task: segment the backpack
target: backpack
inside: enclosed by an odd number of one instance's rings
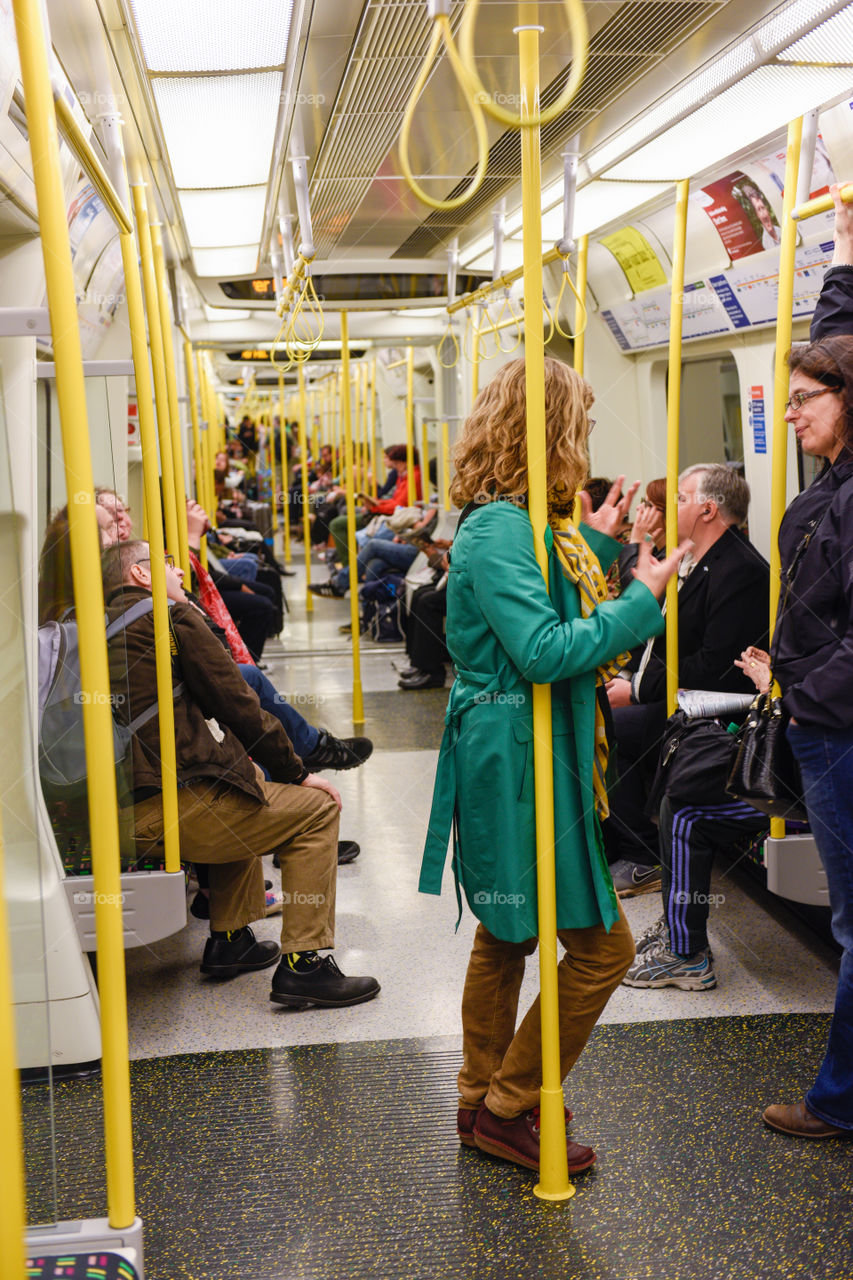
[[[62,621],[46,623],[38,629],[39,769],[43,792],[49,804],[75,800],[85,795],[87,775],[83,721],[83,705],[77,624],[65,616]],[[120,769],[128,753],[132,735],[157,715],[158,706],[156,702],[125,725],[116,720],[117,700],[111,697],[113,716],[113,744],[116,767]],[[106,627],[107,642],[153,609],[153,600],[149,597],[136,603]],[[185,686],[181,683],[173,687],[173,698],[177,700]]]
[[[391,574],[376,581],[367,583],[360,589],[359,596],[361,604],[361,634],[375,642],[402,642],[404,638],[404,607],[405,579],[400,574]]]

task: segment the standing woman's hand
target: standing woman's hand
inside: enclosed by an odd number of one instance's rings
[[[694,546],[690,540],[686,540],[663,560],[659,561],[653,556],[650,545],[646,542],[639,544],[637,564],[633,571],[634,577],[648,587],[657,598],[661,598],[665,591],[667,583],[676,572],[683,557]]]
[[[623,474],[616,479],[603,503],[597,510],[593,512],[591,499],[586,491],[580,493],[581,502],[582,520],[591,528],[610,537],[616,537],[622,528],[632,501],[639,487],[639,481],[633,483],[625,495],[620,496],[625,479]]]

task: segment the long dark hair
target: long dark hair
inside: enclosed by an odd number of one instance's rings
[[[840,392],[844,411],[843,430],[843,444],[848,451],[853,450],[853,335],[843,334],[823,338],[815,342],[792,348],[786,360],[791,372],[797,371],[831,388]]]
[[[38,603],[38,625],[58,620],[74,603],[71,562],[68,509],[67,504],[55,514],[47,526],[39,560]]]

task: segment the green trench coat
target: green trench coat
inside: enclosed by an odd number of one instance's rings
[[[421,892],[439,894],[451,831],[457,896],[461,887],[474,914],[495,937],[519,942],[538,934],[533,761],[532,683],[552,684],[557,906],[557,929],[589,927],[602,922],[609,931],[619,912],[594,810],[592,789],[596,666],[664,630],[659,604],[646,586],[634,580],[618,600],[603,602],[588,619],[582,619],[578,589],[563,574],[548,530],[550,600],[535,558],[532,528],[526,511],[506,502],[493,502],[475,510],[462,525],[454,541],[448,585],[447,644],[458,672],[449,698],[419,887]],[[616,541],[582,525],[582,534],[605,572],[621,548]]]

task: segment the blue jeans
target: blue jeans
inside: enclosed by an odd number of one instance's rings
[[[249,553],[221,560],[222,567],[227,572],[249,584],[256,582],[260,563],[254,554]]]
[[[832,916],[832,934],[843,949],[834,1011],[826,1054],[815,1082],[806,1097],[809,1110],[829,1124],[853,1130],[853,730],[833,731],[799,725],[789,725],[787,736],[801,772],[808,818],[827,878]]]
[[[241,673],[249,686],[254,689],[258,696],[262,708],[277,718],[283,726],[297,754],[303,759],[316,749],[320,731],[308,723],[286,700],[283,694],[276,690],[269,679],[256,666],[247,664],[237,664]]]
[[[391,568],[395,571],[405,574],[418,554],[418,548],[411,544],[393,542],[393,531],[383,529],[379,535],[368,540],[362,547],[357,558],[358,581],[375,580],[382,576],[384,570]],[[349,585],[349,566],[345,566],[333,579],[337,588],[346,589]]]

